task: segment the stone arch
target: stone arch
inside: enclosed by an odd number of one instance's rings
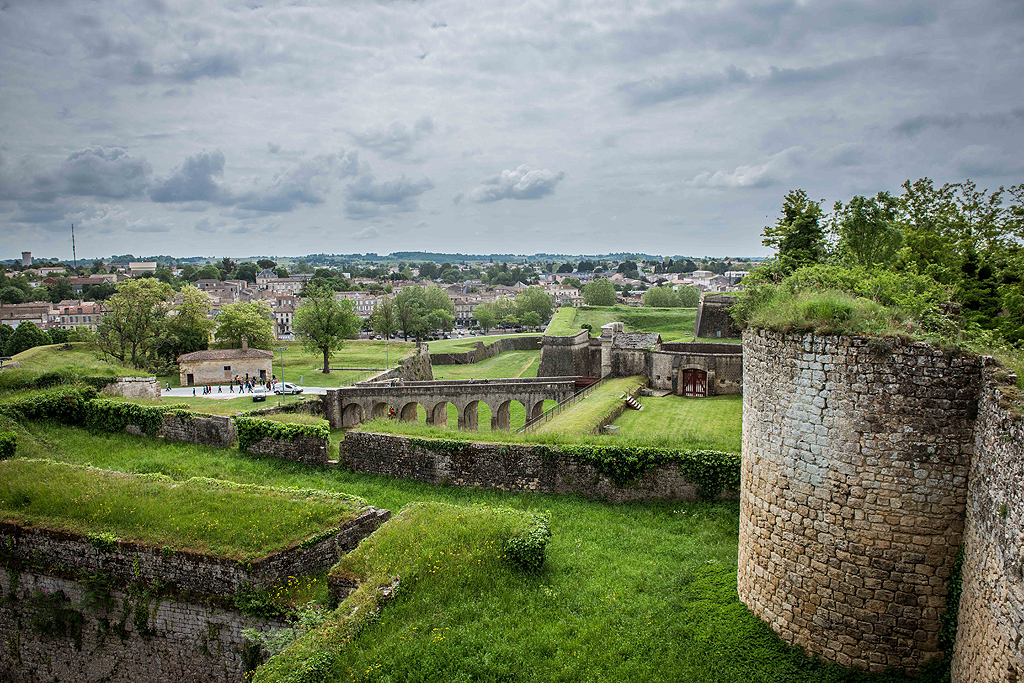
[[[399,412],[399,419],[404,422],[417,422],[419,411],[419,402],[411,401],[404,405]]]
[[[509,431],[511,422],[511,400],[505,400],[498,405],[497,409],[492,412],[491,425],[492,431],[502,430]]]
[[[533,404],[529,409],[529,420],[537,420],[543,413],[545,409],[545,399],[540,399],[535,402],[531,401],[529,402]]]
[[[363,407],[358,403],[353,402],[344,406],[342,413],[342,427],[345,428],[353,427],[359,424],[365,419],[365,415]]]
[[[482,420],[484,424],[489,424],[492,418],[492,412],[491,408],[485,401],[479,400],[474,400],[467,403],[464,408],[460,411],[459,424],[459,428],[470,431],[478,430]]]
[[[448,408],[451,404],[447,401],[440,401],[427,410],[426,423],[439,428],[450,428],[449,422]]]
[[[391,406],[386,402],[379,402],[374,405],[371,414],[371,418],[374,419],[386,418],[390,416]]]

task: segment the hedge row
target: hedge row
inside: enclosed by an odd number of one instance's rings
[[[264,439],[292,441],[305,437],[324,439],[329,439],[330,435],[328,426],[324,424],[313,425],[284,423],[259,418],[239,416],[235,418],[235,422],[240,450],[244,450]]]
[[[67,370],[56,370],[36,374],[26,371],[10,371],[0,374],[0,389],[8,391],[45,389],[57,386],[68,385],[84,385],[98,389],[102,389],[118,379],[113,376],[95,376],[83,375]]]
[[[14,456],[17,444],[17,437],[15,433],[8,431],[0,431],[0,460]]]
[[[70,426],[86,427],[95,431],[122,432],[130,425],[134,425],[148,435],[156,435],[162,425],[163,413],[182,410],[187,407],[181,405],[159,406],[144,406],[127,402],[96,398],[99,392],[93,387],[60,389],[0,404],[0,413],[18,422],[51,419]]]

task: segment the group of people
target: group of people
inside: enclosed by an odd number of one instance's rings
[[[273,390],[273,386],[276,381],[276,376],[273,376],[269,379],[259,380],[255,378],[250,378],[247,376],[244,380],[238,376],[233,377],[229,385],[229,393],[236,393],[234,388],[238,388],[237,394],[249,393],[253,393],[256,388],[261,386],[269,392]],[[202,395],[213,394],[213,385],[207,385],[202,387]],[[223,393],[223,385],[217,385],[217,393]],[[193,387],[193,396],[197,396],[195,387]],[[169,382],[166,387],[170,390]]]

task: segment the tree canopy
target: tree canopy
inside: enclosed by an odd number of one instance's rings
[[[583,289],[583,296],[584,304],[591,306],[614,306],[617,300],[614,286],[608,279],[596,279],[586,285]]]
[[[323,374],[330,374],[330,356],[343,346],[345,339],[355,337],[360,329],[361,321],[354,311],[352,302],[348,300],[337,301],[334,296],[334,291],[328,287],[311,286],[306,288],[306,298],[294,314],[293,326],[305,349],[312,351],[320,351],[323,355]]]
[[[231,348],[241,348],[241,339],[245,338],[249,347],[267,350],[272,350],[275,339],[274,329],[275,319],[270,306],[263,300],[225,305],[216,319],[217,328],[215,334],[216,339]]]

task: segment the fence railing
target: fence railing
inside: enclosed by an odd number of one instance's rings
[[[577,391],[574,395],[545,411],[538,417],[527,420],[523,427],[516,429],[514,433],[523,433],[534,427],[549,421],[569,407],[570,407],[584,398],[595,389],[600,386],[606,381],[607,377],[603,377],[597,381]]]

